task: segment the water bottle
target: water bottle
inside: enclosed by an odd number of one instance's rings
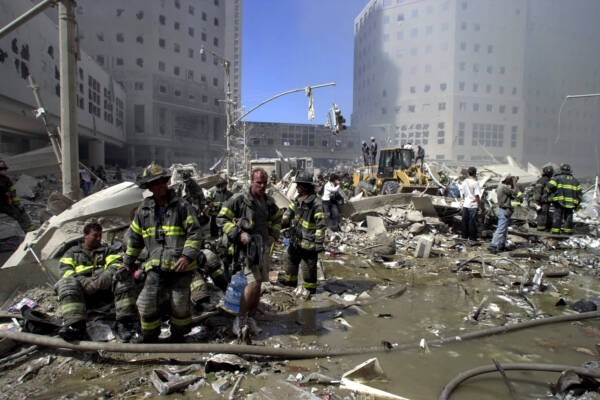
[[[235,312],[239,312],[241,299],[242,294],[247,284],[247,280],[242,270],[233,276],[226,290],[224,300],[224,304],[227,309]]]

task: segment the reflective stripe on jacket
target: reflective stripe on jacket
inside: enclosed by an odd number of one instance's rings
[[[553,176],[551,180],[546,185],[546,190],[548,197],[548,201],[557,203],[564,208],[576,208],[580,203],[582,199],[582,189],[577,179],[570,174],[566,173],[560,173]]]
[[[178,259],[182,256],[186,256],[190,261],[186,271],[197,269],[196,257],[202,248],[201,232],[199,223],[194,209],[188,202],[176,196],[174,190],[169,190],[162,223],[157,220],[158,211],[154,196],[144,199],[137,212],[129,228],[126,254],[123,262],[131,266],[145,246],[148,252],[148,258],[143,266],[146,271],[153,269],[159,269],[167,271],[172,271]]]
[[[236,243],[241,230],[235,223],[240,219],[246,219],[250,224],[251,231],[246,233],[253,234],[252,229],[255,224],[254,216],[255,212],[254,210],[256,206],[254,198],[249,190],[237,194],[225,202],[217,216],[217,224],[227,236],[232,243]],[[277,206],[272,197],[265,195],[265,199],[268,212],[268,219],[267,223],[268,227],[269,235],[277,239],[281,229],[281,224],[282,212]]]
[[[314,250],[323,251],[324,236],[326,225],[325,216],[321,199],[317,195],[313,194],[301,202],[299,196],[293,201],[283,215],[282,220],[282,226],[287,226],[291,225],[293,229],[293,236],[290,241],[298,244],[302,249],[316,251]]]
[[[214,188],[210,190],[207,198],[207,202],[212,203],[212,206],[209,211],[209,215],[217,216],[221,208],[225,201],[226,201],[233,196],[233,193],[225,189]]]
[[[110,266],[118,268],[122,265],[122,258],[120,254],[109,254],[110,249],[105,245],[99,247],[91,252],[91,257],[83,249],[80,245],[76,245],[68,250],[60,260],[59,270],[61,279],[75,274],[83,276],[92,276],[94,269],[105,269]]]

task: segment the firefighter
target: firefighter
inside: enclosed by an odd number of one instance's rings
[[[15,187],[7,174],[8,166],[3,160],[0,160],[0,213],[4,213],[16,220],[25,233],[34,230],[30,218],[22,205],[18,196],[17,196]]]
[[[286,276],[278,281],[285,286],[297,287],[299,265],[304,260],[305,266],[303,272],[303,287],[312,294],[316,293],[317,281],[317,266],[318,254],[324,250],[324,234],[326,227],[325,216],[321,199],[315,193],[315,185],[311,173],[303,172],[294,179],[297,185],[298,195],[285,212],[282,218],[282,228],[288,228],[288,236],[290,240],[286,260]]]
[[[135,286],[131,275],[122,266],[122,256],[111,251],[109,247],[102,243],[102,225],[93,222],[85,225],[83,231],[84,235],[81,243],[69,249],[60,260],[59,270],[61,277],[57,284],[58,295],[63,321],[63,326],[59,331],[59,335],[66,340],[80,340],[86,338],[86,304],[96,303],[106,295],[110,295],[114,300],[116,319],[117,336],[123,341],[128,341],[137,333],[137,312],[135,308]]]
[[[523,194],[517,187],[517,191],[515,197],[514,196],[511,200],[511,206],[513,209],[518,206],[521,206],[523,198]],[[517,180],[515,181],[518,182],[519,177],[513,177]]]
[[[149,256],[142,266],[146,273],[144,286],[138,298],[137,303],[141,321],[142,341],[146,343],[156,342],[160,333],[162,311],[161,307],[163,295],[170,306],[170,316],[171,342],[180,342],[190,329],[191,319],[190,287],[194,270],[204,262],[204,257],[200,251],[202,245],[200,227],[194,208],[186,201],[177,196],[174,190],[168,188],[169,172],[153,162],[145,170],[137,182],[141,189],[149,189],[153,195],[143,200],[129,228],[126,254],[124,258],[124,264],[130,272],[135,261],[145,246]]]
[[[185,171],[182,173],[183,183],[178,187],[177,194],[180,196],[193,206],[197,211],[199,216],[204,214],[207,202],[202,189],[192,177],[192,173],[189,171]]]
[[[545,189],[547,184],[551,179],[554,173],[553,166],[549,165],[543,168],[542,175],[535,184],[532,195],[532,199],[536,206],[537,212],[537,231],[549,231],[551,227],[550,210],[550,203]]]
[[[228,190],[228,182],[226,177],[220,177],[215,187],[210,190],[207,198],[208,206],[208,213],[211,219],[210,223],[211,237],[217,237],[220,233],[217,224],[217,216],[224,202],[233,196],[232,192]]]
[[[555,174],[546,185],[546,191],[548,199],[552,204],[552,227],[551,232],[557,234],[561,232],[561,226],[563,234],[573,234],[573,210],[579,209],[582,198],[582,189],[579,182],[572,174],[570,165],[564,163],[560,165],[560,171]]]
[[[268,183],[268,174],[263,168],[256,168],[250,174],[251,181],[249,189],[234,196],[225,202],[218,215],[217,222],[230,242],[235,244],[237,253],[244,265],[243,270],[248,283],[242,294],[239,314],[234,323],[234,332],[238,337],[239,341],[250,342],[250,335],[259,333],[255,321],[248,315],[257,311],[260,300],[262,281],[268,281],[271,258],[270,249],[280,234],[282,212],[277,206],[274,199],[265,193]]]
[[[369,154],[369,147],[366,142],[367,141],[362,141],[361,146],[362,153],[364,166],[369,166],[370,155]]]

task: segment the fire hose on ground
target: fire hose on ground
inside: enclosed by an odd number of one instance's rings
[[[500,365],[503,370],[512,370],[550,372],[561,372],[567,370],[571,370],[577,374],[595,378],[600,378],[600,371],[568,365],[528,363],[508,363]],[[472,377],[486,373],[493,372],[498,372],[498,367],[495,365],[485,365],[463,372],[457,376],[451,381],[445,385],[440,395],[439,400],[445,400],[449,399],[452,392],[457,388],[459,384]]]
[[[400,351],[419,348],[419,343],[413,342],[394,346],[386,342],[375,346],[339,349],[329,347],[316,349],[304,348],[275,348],[251,345],[221,344],[198,343],[140,344],[83,341],[75,342],[67,342],[59,338],[21,332],[0,331],[0,338],[5,338],[16,341],[48,347],[62,348],[80,351],[100,351],[130,353],[221,353],[264,356],[283,359],[304,359]],[[589,312],[538,319],[525,322],[486,329],[458,336],[451,336],[433,340],[428,342],[428,346],[433,346],[463,341],[550,324],[591,319],[600,317],[600,311]]]

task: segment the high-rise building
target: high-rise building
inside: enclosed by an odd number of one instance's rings
[[[559,108],[566,94],[598,93],[600,60],[594,40],[600,33],[600,26],[593,21],[594,16],[600,14],[600,1],[582,0],[574,3],[555,0],[371,0],[355,20],[353,126],[366,137],[372,135],[389,145],[419,144],[425,148],[428,159],[473,161],[501,159],[509,155],[519,160],[537,163],[567,161],[582,169],[597,168],[591,154],[600,144],[598,113],[591,112],[595,99],[590,99],[587,104],[566,103],[574,109],[561,114],[561,137],[557,145]]]
[[[39,89],[39,96],[44,105],[48,120],[51,125],[58,126],[60,118],[60,87],[58,30],[56,24],[57,11],[55,7],[44,14],[38,15],[0,40],[0,75],[2,79],[0,86],[0,154],[16,154],[49,146],[48,136],[41,120],[35,118],[33,111],[38,107],[27,77],[32,76]],[[124,89],[84,51],[80,50],[77,65],[77,81],[76,85],[78,134],[80,159],[91,166],[104,165],[105,161],[112,163],[121,162],[118,157],[119,150],[125,146],[125,107],[127,97]],[[0,1],[0,26],[4,26],[39,2],[23,1]]]
[[[225,110],[225,77],[223,59],[212,55],[211,51],[230,60],[232,98],[239,99],[241,95],[241,0],[160,0],[156,1],[134,0],[129,1],[106,0],[99,2],[79,2],[76,11],[81,46],[124,87],[128,95],[126,126],[129,164],[144,165],[153,160],[168,165],[172,162],[197,162],[202,169],[206,169],[216,161],[223,152],[226,123]],[[201,47],[205,47],[208,51],[200,52]]]

